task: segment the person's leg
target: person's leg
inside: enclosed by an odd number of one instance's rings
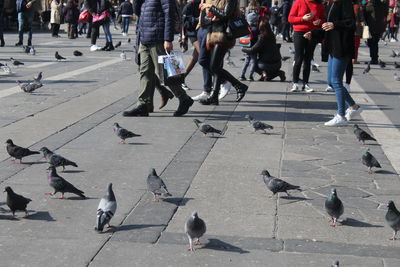
[[[0,12],[0,46],[3,47],[4,45],[3,27],[4,20],[3,18],[3,14],[4,13]]]
[[[56,33],[57,37],[58,37],[60,26],[60,24],[56,24]]]
[[[242,79],[244,80],[246,79],[245,76],[247,69],[249,66],[251,58],[250,54],[246,54],[245,57],[245,62],[244,60],[243,66],[240,77],[241,81]]]
[[[127,17],[126,20],[125,30],[124,30],[126,34],[128,34],[130,21],[130,17]]]
[[[313,58],[314,51],[317,44],[314,40],[307,40],[305,43],[305,50],[303,66],[303,84],[305,85],[309,83],[309,79],[311,67],[311,61]]]
[[[338,115],[344,117],[346,108],[345,103],[347,99],[346,94],[347,91],[343,85],[343,76],[350,60],[347,58],[338,58],[330,56],[329,59],[329,64],[331,64],[330,69],[330,74],[331,84],[336,93],[337,107],[338,107],[337,111]],[[347,94],[349,97],[348,93]],[[350,98],[352,101],[351,97]],[[354,105],[354,100],[353,103]]]
[[[299,82],[299,78],[300,72],[304,57],[306,45],[307,40],[303,37],[304,33],[302,32],[294,32],[293,37],[294,46],[295,52],[294,58],[293,73],[293,83],[297,84]]]
[[[15,44],[18,45],[22,45],[23,41],[23,33],[24,21],[24,17],[22,12],[19,12],[18,15],[18,31],[19,41]]]
[[[378,44],[380,37],[378,34],[370,34],[372,35],[370,39],[367,40],[368,46],[369,46],[371,61],[373,64],[377,64],[378,62]]]
[[[97,38],[99,33],[99,25],[100,27],[99,23],[95,22],[92,22],[91,33],[91,43],[92,45],[96,45]]]
[[[27,20],[29,30],[28,31],[28,40],[27,45],[30,46],[32,45],[32,25],[34,17],[34,12],[29,12],[31,13],[27,13],[26,18],[26,22]]]
[[[358,61],[358,51],[360,46],[360,42],[361,36],[354,36],[354,45],[355,53],[353,61],[353,63],[357,63]]]
[[[191,44],[194,46],[194,50],[193,51],[192,56],[186,68],[185,78],[188,74],[189,74],[194,67],[198,60],[199,54],[198,55],[199,47],[199,43],[200,42],[196,41]]]
[[[90,21],[86,23],[85,22],[86,26],[84,26],[84,29],[87,28],[86,38],[91,38],[92,33],[93,23],[94,22]]]
[[[155,81],[154,76],[156,69],[152,56],[154,53],[155,47],[151,45],[144,45],[140,44],[139,48],[139,52],[141,60],[141,63],[139,67],[140,81],[140,87],[141,91],[138,98],[139,100],[139,104],[152,105],[153,101],[154,92],[155,86]]]
[[[199,44],[199,50],[198,63],[202,66],[203,70],[202,69],[203,75],[203,91],[207,93],[208,94],[210,94],[212,89],[212,76],[209,69],[211,53],[206,48],[206,44],[207,30],[202,28],[201,27],[198,31],[198,35],[197,36]]]
[[[254,75],[256,64],[257,66],[257,55],[253,54],[249,56],[251,57],[250,61],[250,67],[249,65],[250,70],[249,75],[249,79],[252,80],[254,79],[253,75]]]

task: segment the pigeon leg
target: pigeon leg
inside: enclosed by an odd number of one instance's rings
[[[126,143],[122,138],[119,143],[120,144],[126,144]]]
[[[373,173],[373,171],[371,167],[368,168],[368,173],[371,174]]]
[[[45,195],[48,195],[53,196],[54,194],[50,192],[46,192]]]
[[[155,202],[159,202],[159,199],[157,198],[157,194],[154,194],[154,199],[151,201]]]
[[[388,240],[396,240],[396,237],[397,231],[394,231],[393,236]]]
[[[62,166],[63,168],[62,172],[66,171],[65,170],[65,166],[64,165]]]
[[[335,218],[331,218],[333,219],[333,223],[330,225],[333,227],[337,226],[336,225],[336,223],[337,219]]]
[[[188,250],[191,251],[195,251],[194,247],[193,246],[193,242],[192,238],[189,237],[189,246]]]
[[[64,199],[65,197],[64,198],[64,193],[61,194],[63,195],[57,198],[60,199]]]
[[[194,243],[196,245],[201,245],[201,243],[199,238],[197,238]]]
[[[286,190],[285,193],[286,193],[288,197],[292,197],[291,196]]]
[[[109,224],[108,223],[107,228],[114,228],[115,226]]]

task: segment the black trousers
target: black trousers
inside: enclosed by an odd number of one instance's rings
[[[371,38],[367,40],[367,43],[369,47],[370,53],[371,61],[378,61],[379,56],[378,54],[379,52],[378,43],[382,35],[381,34],[371,33]]]
[[[313,55],[317,42],[314,40],[306,40],[303,36],[306,32],[294,32],[293,37],[294,46],[295,50],[295,54],[294,58],[295,62],[293,68],[293,83],[298,83],[301,67],[303,64],[303,84],[308,84],[309,80],[311,66],[311,62]]]
[[[94,45],[96,44],[96,41],[99,35],[99,30],[100,24],[97,22],[92,22],[91,25],[91,44]]]
[[[60,26],[60,24],[51,23],[53,24],[51,24],[52,32],[52,36],[57,36],[59,32]]]

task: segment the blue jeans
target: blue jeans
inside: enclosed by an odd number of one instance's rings
[[[124,33],[128,33],[129,25],[130,21],[130,17],[122,17],[122,32]]]
[[[198,63],[202,66],[203,76],[203,91],[208,92],[206,93],[211,93],[212,87],[212,76],[208,69],[209,69],[210,65],[211,57],[211,51],[206,50],[206,41],[207,33],[208,33],[207,29],[201,27],[198,31],[197,34],[197,38],[199,43],[200,51],[198,59]]]
[[[343,77],[350,59],[346,57],[344,58],[338,58],[329,56],[328,65],[327,81],[332,87],[335,91],[338,109],[338,114],[344,117],[345,113],[346,105],[351,106],[356,105],[349,93],[343,85]]]
[[[241,77],[245,77],[245,75],[248,67],[250,71],[249,76],[249,77],[253,77],[253,73],[254,74],[257,62],[257,54],[246,54],[245,59],[245,61],[242,69],[241,76]]]
[[[101,26],[103,26],[103,30],[105,34],[106,43],[107,42],[112,43],[112,36],[110,30],[110,23],[105,23]]]
[[[24,12],[19,12],[18,15],[18,19],[19,29],[18,27],[19,35],[19,42],[22,43],[23,41],[24,25],[27,24],[27,28],[29,28],[28,39],[28,43],[31,43],[32,39],[32,23],[34,15],[34,13],[33,12],[29,12],[23,13]]]

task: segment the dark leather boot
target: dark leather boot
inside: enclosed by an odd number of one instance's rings
[[[113,46],[112,42],[109,42],[109,44],[107,48],[106,47],[105,51],[111,51],[115,50],[114,46]]]
[[[237,94],[236,102],[240,102],[243,98],[245,96],[247,89],[248,91],[248,87],[247,85],[242,83],[239,83],[234,86],[235,90],[236,88]]]
[[[160,104],[159,109],[161,109],[167,105],[169,99],[172,99],[174,96],[168,89],[164,87],[163,93],[161,95],[161,100]]]
[[[211,95],[207,99],[203,100],[199,100],[199,103],[203,105],[219,105],[219,101],[218,96],[219,92],[217,92],[214,90]]]
[[[149,116],[149,112],[146,105],[145,104],[141,104],[136,107],[128,111],[124,111],[123,114],[124,117],[132,117],[145,116]]]
[[[109,42],[106,42],[106,45],[100,49],[103,51],[106,51],[104,50],[108,49],[109,45]]]
[[[181,116],[187,113],[190,107],[193,105],[194,102],[187,94],[179,99],[179,104],[178,109],[174,112],[173,116],[178,117],[176,116]]]

